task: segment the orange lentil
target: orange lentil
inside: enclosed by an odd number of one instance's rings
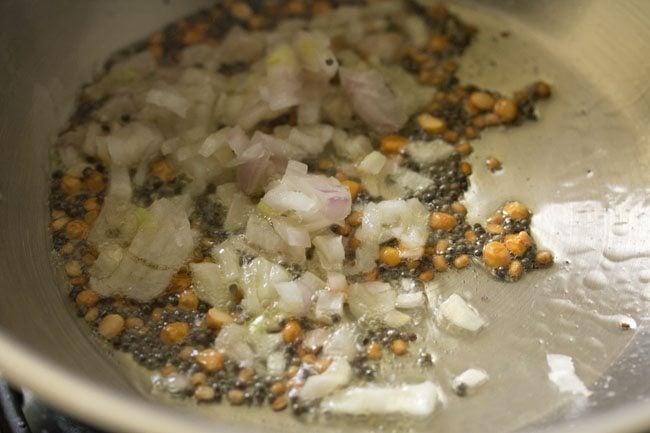
[[[199,305],[199,300],[196,294],[191,290],[186,290],[179,295],[178,302],[179,307],[188,310],[196,310]]]
[[[432,258],[432,263],[434,267],[434,269],[438,272],[443,272],[447,270],[448,268],[448,264],[444,256],[440,255],[437,255]]]
[[[84,316],[84,320],[88,322],[92,322],[96,320],[99,316],[99,310],[97,307],[93,307],[89,309],[88,310]]]
[[[345,186],[350,192],[351,197],[352,201],[354,201],[361,190],[361,184],[355,181],[349,180],[345,180],[341,182],[343,186]]]
[[[471,175],[472,171],[472,165],[464,161],[462,162],[460,162],[458,167],[460,172],[467,176]]]
[[[243,404],[245,400],[245,395],[243,391],[239,389],[230,389],[227,394],[227,398],[231,404],[237,406]]]
[[[398,135],[389,135],[382,138],[380,142],[380,149],[382,153],[389,154],[396,154],[400,152],[408,143],[408,138]]]
[[[467,241],[472,242],[476,242],[477,238],[477,237],[476,233],[472,230],[468,230],[464,233],[464,237]]]
[[[349,178],[345,173],[341,172],[337,172],[334,177],[341,182],[347,181]]]
[[[214,388],[208,385],[201,384],[195,388],[194,392],[194,396],[197,401],[213,401],[216,395]]]
[[[486,226],[486,231],[491,234],[499,234],[503,233],[504,230],[503,225],[495,223],[488,223]]]
[[[285,409],[288,405],[289,401],[286,395],[281,395],[274,398],[271,404],[271,408],[275,411],[281,411]]]
[[[486,265],[492,268],[507,266],[510,264],[510,256],[508,251],[504,244],[496,241],[488,242],[484,247],[483,252],[483,259]]]
[[[152,163],[150,169],[152,174],[157,177],[163,181],[167,182],[171,181],[174,177],[174,169],[170,161],[166,159],[162,159]]]
[[[288,344],[294,343],[302,339],[303,333],[302,328],[300,324],[297,320],[289,320],[284,326],[282,330],[282,337],[284,342]]]
[[[382,355],[382,349],[380,344],[376,342],[371,342],[368,346],[366,351],[369,359],[373,360],[377,360],[381,359]]]
[[[551,94],[551,88],[549,84],[543,81],[538,81],[534,86],[535,93],[538,97],[543,98],[548,98]]]
[[[97,171],[93,171],[85,180],[85,185],[87,189],[93,192],[98,193],[104,190],[106,185],[104,179],[103,174]]]
[[[207,381],[207,376],[205,373],[201,372],[194,372],[190,377],[190,383],[195,386],[201,385],[206,383]]]
[[[109,339],[113,338],[121,334],[124,328],[124,319],[121,315],[117,314],[107,314],[101,321],[98,326],[98,331],[104,338]]]
[[[334,161],[330,159],[324,158],[317,160],[317,168],[320,170],[324,171],[334,167],[335,165]]]
[[[536,253],[535,260],[536,264],[540,266],[548,266],[552,264],[554,259],[552,253],[549,251],[543,250],[541,250]]]
[[[182,292],[190,288],[192,281],[191,276],[187,273],[178,273],[173,276],[171,280],[170,286],[170,290],[174,292]]]
[[[519,220],[520,219],[525,219],[529,217],[530,213],[527,207],[521,203],[517,201],[507,202],[503,207],[503,213],[513,219]]]
[[[390,267],[394,267],[398,265],[401,261],[399,250],[396,248],[388,246],[380,247],[379,256],[379,260],[386,265]]]
[[[249,384],[255,376],[255,371],[251,368],[243,368],[239,371],[238,375],[238,379],[241,383],[245,384]]]
[[[458,143],[455,147],[456,152],[460,155],[463,156],[467,156],[471,154],[473,150],[472,146],[468,143],[467,142]]]
[[[510,263],[510,264],[508,268],[508,275],[511,279],[515,280],[520,278],[523,273],[524,269],[523,265],[519,260],[515,260]]]
[[[523,255],[528,249],[532,244],[532,240],[527,232],[523,231],[516,234],[510,234],[506,235],[504,239],[504,243],[507,249],[515,256],[519,257]]]
[[[470,264],[470,260],[468,255],[464,254],[457,256],[453,261],[453,264],[455,268],[460,269],[466,268]]]
[[[509,123],[515,120],[518,114],[517,104],[511,99],[503,98],[496,101],[493,108],[494,112],[500,121],[505,123]]]
[[[481,111],[488,111],[493,109],[495,102],[494,98],[490,94],[483,92],[477,91],[479,92],[473,92],[469,97],[469,103],[475,108]]]
[[[234,320],[230,314],[213,307],[214,308],[210,308],[206,314],[206,318],[205,318],[207,326],[212,329],[219,329],[224,325],[232,323]]]
[[[128,329],[139,329],[143,327],[144,323],[143,319],[136,317],[130,317],[125,320],[125,327]]]
[[[277,381],[279,382],[275,382],[271,385],[270,390],[271,394],[276,397],[285,393],[286,391],[286,385],[282,382]]]
[[[490,156],[485,161],[486,166],[490,171],[494,172],[499,170],[503,167],[502,166],[500,161],[494,157]]]
[[[210,372],[214,372],[220,370],[223,366],[224,361],[223,356],[220,352],[214,349],[205,349],[196,354],[196,361],[201,367],[205,371]]]
[[[75,300],[78,305],[86,307],[92,307],[96,305],[99,301],[100,297],[94,290],[90,289],[84,289],[76,296]]]
[[[287,370],[286,374],[288,378],[292,378],[298,373],[300,369],[299,366],[295,365],[291,365]]]
[[[346,223],[350,225],[352,227],[357,227],[361,225],[362,223],[363,214],[361,212],[357,211],[352,211],[348,216],[346,219]]]
[[[433,270],[426,270],[428,271],[424,271],[419,274],[418,279],[424,282],[428,282],[432,280],[433,280],[435,274]]]
[[[446,123],[442,119],[435,117],[428,113],[423,113],[418,115],[416,120],[419,126],[426,132],[430,134],[439,134],[443,133],[446,129]]]
[[[467,210],[465,206],[462,203],[458,202],[453,202],[451,205],[451,210],[455,213],[465,215],[467,214]]]
[[[448,231],[453,229],[458,223],[456,219],[453,215],[443,212],[432,212],[429,219],[429,224],[432,229],[437,230],[443,230]]]
[[[68,239],[75,240],[85,239],[89,232],[89,227],[87,223],[82,220],[77,219],[69,221],[66,225],[66,234]]]
[[[391,345],[391,349],[394,354],[398,356],[401,356],[406,354],[408,350],[408,343],[404,340],[399,338],[392,341]]]
[[[184,340],[189,332],[189,325],[184,322],[174,322],[167,325],[161,330],[160,334],[160,338],[164,343],[171,344],[175,344],[180,342]]]
[[[74,176],[68,175],[64,175],[61,181],[61,185],[64,192],[69,195],[75,195],[80,191],[82,187],[82,183],[80,179]]]

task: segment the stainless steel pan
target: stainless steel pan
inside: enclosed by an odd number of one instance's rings
[[[460,360],[470,359],[493,370],[492,392],[452,406],[423,429],[454,432],[523,430],[589,432],[629,432],[650,430],[650,339],[647,316],[650,291],[650,204],[648,200],[650,149],[650,3],[644,0],[620,2],[584,0],[532,2],[494,1],[455,4],[464,17],[477,23],[482,32],[462,68],[462,78],[508,92],[541,75],[554,84],[555,96],[540,108],[542,121],[510,131],[488,133],[475,146],[475,168],[488,153],[498,155],[506,167],[502,175],[494,177],[477,168],[468,198],[473,204],[477,221],[507,197],[522,198],[534,209],[533,229],[543,244],[555,251],[559,262],[550,270],[527,276],[522,282],[505,287],[476,271],[454,281],[442,279],[441,284],[460,284],[464,290],[487,300],[483,306],[492,324],[482,343],[450,348]],[[163,405],[149,396],[144,383],[117,366],[122,361],[109,359],[72,314],[51,261],[47,227],[48,153],[53,137],[70,112],[77,87],[92,76],[109,53],[206,3],[156,0],[89,2],[81,0],[44,1],[0,2],[0,346],[0,372],[53,405],[97,425],[117,431],[183,432],[285,430],[307,428],[299,423],[259,412],[232,413],[226,406],[204,410]],[[582,403],[562,396],[548,383],[543,354],[552,351],[573,355],[579,373],[594,393]],[[640,329],[625,331],[617,328],[615,313],[635,317]],[[343,430],[341,423],[317,430]],[[502,30],[510,31],[510,38],[499,36]]]

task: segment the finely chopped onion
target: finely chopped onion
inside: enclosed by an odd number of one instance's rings
[[[193,394],[198,402],[227,398],[233,405],[268,401],[273,410],[320,411],[336,414],[395,414],[427,417],[445,398],[430,369],[434,355],[427,334],[447,333],[450,338],[475,337],[488,324],[475,307],[456,293],[439,294],[434,276],[452,266],[461,269],[471,264],[470,255],[496,278],[512,282],[528,271],[552,264],[551,252],[538,251],[530,231],[531,211],[520,202],[508,201],[483,226],[466,223],[467,208],[460,201],[470,182],[469,143],[450,144],[475,138],[479,130],[492,125],[514,126],[534,116],[533,103],[550,95],[547,84],[528,87],[515,98],[457,83],[456,62],[475,32],[451,13],[422,9],[413,2],[381,2],[363,6],[342,6],[312,17],[305,11],[290,20],[279,20],[281,12],[259,9],[242,2],[224,2],[210,11],[211,22],[199,15],[150,38],[147,51],[115,58],[105,74],[84,89],[79,108],[57,146],[60,170],[54,172],[51,202],[54,247],[62,256],[80,314],[118,349],[131,352],[137,362],[154,371],[155,386],[174,394]],[[474,368],[457,377],[453,387],[477,387],[487,382],[487,373]],[[406,378],[390,365],[401,362],[426,366]],[[167,40],[171,34],[182,35],[182,40]],[[489,254],[499,250],[499,262]]]

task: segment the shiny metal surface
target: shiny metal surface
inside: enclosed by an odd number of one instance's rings
[[[471,359],[490,367],[495,392],[450,407],[428,427],[443,431],[509,431],[633,432],[650,429],[650,348],[647,319],[650,276],[650,204],[647,197],[650,184],[650,57],[650,2],[571,1],[524,2],[460,2],[458,10],[482,29],[478,40],[461,69],[463,78],[508,92],[539,76],[550,80],[557,91],[553,99],[540,108],[543,121],[506,132],[487,133],[475,146],[473,186],[468,195],[478,221],[506,197],[521,198],[535,210],[533,229],[543,245],[555,250],[559,262],[553,269],[533,275],[506,289],[476,271],[461,281],[443,280],[441,284],[459,284],[478,298],[488,294],[491,302],[482,305],[491,321],[489,332],[479,343],[453,348],[460,359]],[[0,370],[15,382],[26,386],[50,403],[81,418],[116,431],[150,432],[269,431],[261,425],[250,420],[236,421],[227,408],[197,413],[153,402],[90,340],[72,313],[65,295],[57,286],[47,233],[48,154],[52,139],[69,114],[78,85],[90,79],[106,55],[203,3],[159,0],[94,2],[67,0],[54,3],[43,1],[0,2],[0,142],[3,158],[0,165]],[[595,393],[583,404],[561,400],[546,379],[542,354],[559,351],[574,356],[579,374]],[[621,313],[633,316],[640,325],[636,334],[608,327],[601,316]],[[506,168],[501,176],[489,176],[478,168],[486,154],[497,154]],[[502,345],[517,356],[507,361],[498,357]],[[286,429],[305,429],[299,422],[286,422]],[[498,39],[500,30],[511,30],[511,38]]]

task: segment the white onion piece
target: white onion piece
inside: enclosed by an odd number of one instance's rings
[[[434,140],[432,141],[410,141],[405,148],[405,150],[413,160],[420,164],[431,164],[451,156],[454,152],[454,148],[442,140]]]
[[[421,292],[413,292],[411,293],[398,293],[396,300],[396,308],[405,309],[410,309],[419,308],[423,306],[425,302],[424,294]]]
[[[170,88],[153,89],[148,92],[146,98],[147,103],[161,107],[170,111],[182,118],[185,118],[190,107],[189,101],[173,89]]]
[[[244,293],[244,298],[242,301],[242,305],[245,310],[252,314],[258,315],[264,312],[263,304],[269,303],[277,299],[276,284],[290,281],[291,277],[287,271],[281,266],[273,263],[261,257],[257,257],[250,262],[242,267],[241,287]]]
[[[189,265],[192,278],[193,287],[199,299],[218,308],[226,308],[231,299],[231,295],[229,289],[229,283],[224,277],[223,267],[216,263],[204,262],[202,263],[192,263]]]
[[[101,250],[91,269],[91,274],[94,278],[101,279],[107,278],[112,274],[113,274],[123,260],[126,253],[125,249],[116,244],[105,244],[101,249]]]
[[[394,290],[389,283],[381,282],[369,282],[365,283],[356,283],[351,285],[349,289],[348,302],[350,310],[355,317],[359,318],[366,316],[376,318],[381,318],[390,311],[394,310],[395,306],[396,295]]]
[[[246,252],[246,246],[236,237],[232,236],[212,249],[211,254],[214,259],[221,267],[221,276],[225,284],[230,284],[239,280],[242,274],[242,270],[239,262],[240,254]]]
[[[127,246],[135,234],[138,226],[138,221],[136,214],[138,208],[129,202],[110,195],[105,198],[99,215],[89,234],[88,240],[100,247],[105,243],[116,244],[123,246]]]
[[[176,270],[191,253],[193,248],[193,242],[187,213],[184,208],[174,201],[164,198],[156,201],[148,208],[137,231],[129,247],[129,253],[146,262],[159,267],[165,267]]]
[[[373,151],[366,156],[358,165],[358,169],[363,172],[374,175],[380,174],[386,163],[387,159],[384,155],[377,151]]]
[[[110,168],[111,177],[110,175],[108,196],[121,200],[129,202],[131,199],[133,190],[132,187],[128,169],[127,167],[114,165]]]
[[[324,328],[316,328],[312,330],[305,333],[305,336],[302,342],[303,346],[314,352],[322,348],[331,335],[330,331]]]
[[[228,358],[236,362],[241,367],[253,367],[255,356],[254,352],[248,343],[248,334],[244,326],[236,324],[228,324],[223,327],[216,338],[214,345],[215,349],[221,352]]]
[[[283,250],[284,243],[278,234],[273,229],[269,221],[261,217],[257,213],[252,213],[249,217],[246,227],[245,235],[249,242],[266,250],[275,252]]]
[[[268,374],[274,377],[279,377],[283,376],[285,372],[286,362],[284,353],[280,352],[274,352],[267,357],[267,362],[266,362]]]
[[[207,158],[214,154],[220,147],[227,145],[226,141],[230,132],[230,128],[223,128],[218,131],[212,134],[205,138],[198,151],[200,155]]]
[[[473,333],[478,333],[486,324],[475,308],[466,302],[463,298],[456,294],[452,294],[440,305],[437,316],[439,321],[453,329],[457,329]]]
[[[372,146],[369,138],[363,135],[350,136],[343,130],[338,129],[333,132],[332,142],[337,155],[341,157],[355,162],[360,160],[372,151]]]
[[[395,328],[399,328],[406,325],[411,321],[411,317],[404,313],[397,310],[391,310],[384,315],[382,319],[385,324],[390,327]]]
[[[488,375],[484,370],[478,369],[470,368],[454,378],[452,381],[452,389],[459,395],[463,396],[473,394],[480,387],[487,383],[489,379]]]
[[[386,84],[381,74],[373,69],[361,71],[343,67],[339,69],[342,86],[350,99],[355,111],[363,121],[378,132],[383,134],[394,132],[403,126],[407,120],[407,116],[394,93]]]
[[[394,174],[389,177],[393,182],[406,191],[415,192],[419,192],[424,190],[433,184],[433,180],[429,177],[403,167],[399,167]]]
[[[236,193],[233,197],[225,219],[223,224],[223,228],[229,231],[237,231],[243,227],[255,208],[253,203],[250,198],[243,194]]]
[[[228,208],[233,200],[236,194],[240,192],[236,184],[232,182],[217,185],[216,189],[215,194],[217,200],[224,208]]]
[[[343,358],[335,358],[325,372],[317,375],[309,376],[305,382],[304,386],[298,390],[298,395],[301,400],[310,401],[322,398],[332,393],[338,389],[346,385],[351,380],[352,374],[352,369],[348,361]]]
[[[316,251],[316,255],[322,268],[329,271],[341,269],[345,258],[345,252],[342,241],[342,236],[328,234],[314,237],[313,241]]]
[[[268,52],[265,59],[267,74],[266,80],[260,88],[260,94],[263,100],[268,103],[271,110],[278,110],[298,105],[300,101],[300,90],[301,86],[300,75],[300,64],[292,48],[287,44],[280,44]]]
[[[331,337],[327,340],[323,348],[323,353],[328,356],[335,357],[344,357],[349,361],[353,359],[357,352],[356,343],[357,332],[354,324],[344,324],[332,333]]]
[[[314,174],[307,174],[307,166],[296,161],[289,161],[284,175],[281,181],[277,183],[264,195],[261,202],[269,206],[274,211],[280,213],[286,213],[288,217],[296,222],[308,231],[314,231],[327,227],[332,224],[342,223],[343,219],[348,215],[351,209],[351,199],[349,190],[336,179]]]
[[[217,57],[219,61],[224,63],[245,62],[249,62],[257,60],[261,55],[264,48],[264,42],[261,38],[259,33],[246,31],[239,26],[234,26],[226,35],[222,42],[219,45],[217,49]]]
[[[280,349],[283,345],[282,333],[267,333],[266,326],[266,319],[264,315],[260,316],[249,325],[248,330],[248,342],[253,348],[257,358],[266,358]],[[261,325],[255,326],[258,319]]]
[[[348,283],[345,275],[337,272],[327,272],[327,286],[331,291],[340,292],[344,292],[348,287]]]
[[[174,394],[178,394],[186,391],[190,386],[190,382],[189,378],[185,375],[177,373],[173,373],[167,376],[163,376],[155,375],[152,379],[155,387],[159,387],[170,393]]]
[[[287,218],[277,217],[271,220],[273,228],[276,232],[289,246],[306,248],[311,246],[311,240],[308,232],[289,221]]]
[[[243,154],[246,149],[250,146],[250,141],[248,137],[242,128],[235,126],[237,127],[228,128],[226,135],[226,141],[228,145],[238,157]]]
[[[280,299],[278,306],[282,311],[294,315],[303,316],[308,314],[312,304],[312,299],[317,291],[323,288],[325,284],[312,274],[307,272],[297,279],[292,281],[279,282],[274,285]]]
[[[280,310],[291,315],[297,315],[301,316],[307,314],[310,307],[312,294],[308,289],[308,288],[296,281],[285,282],[277,283],[275,287],[280,299],[279,305]]]
[[[322,290],[317,293],[317,299],[315,309],[315,317],[320,320],[330,323],[333,317],[342,317],[343,313],[344,295],[342,292],[336,292],[329,290]]]
[[[415,416],[427,416],[433,412],[440,398],[440,390],[434,383],[427,381],[419,384],[395,386],[380,386],[372,385],[350,388],[323,401],[320,406],[325,411],[334,413],[356,415],[391,414],[396,413]]]
[[[319,31],[310,31],[312,32],[299,31],[295,36],[293,46],[301,62],[304,69],[322,76],[327,79],[332,78],[336,73],[338,69],[338,62],[330,48],[330,42],[329,38]]]
[[[108,157],[113,164],[129,167],[134,164],[138,163],[146,157],[158,151],[163,138],[160,132],[140,122],[132,122],[108,136],[98,136],[96,140],[99,153]]]
[[[167,286],[173,274],[183,263],[193,250],[193,239],[186,211],[167,198],[155,201],[147,210],[140,210],[139,225],[123,259],[110,275],[105,277],[103,272],[95,273],[91,266],[91,287],[104,296],[119,294],[141,301],[148,301],[162,292]],[[99,243],[98,250],[101,256],[103,244]],[[113,248],[110,254],[115,254]]]
[[[580,378],[576,375],[573,360],[570,356],[558,354],[547,354],[546,358],[549,368],[548,378],[556,385],[560,392],[565,392],[577,395],[587,396],[591,395],[591,391],[589,391]]]

